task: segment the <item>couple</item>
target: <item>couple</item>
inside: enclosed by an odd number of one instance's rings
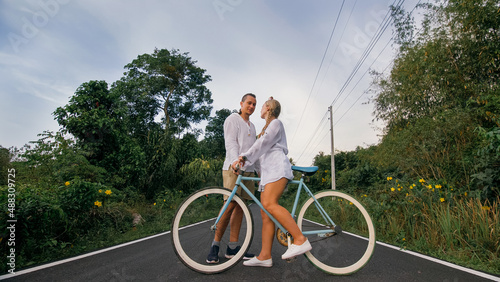
[[[282,259],[288,259],[305,253],[312,249],[308,240],[302,233],[289,212],[283,207],[279,205],[278,201],[286,187],[289,180],[293,179],[291,165],[287,156],[288,150],[283,124],[277,119],[281,110],[280,103],[272,97],[263,104],[261,111],[261,118],[265,119],[266,123],[260,134],[256,137],[255,126],[248,120],[255,109],[257,97],[253,94],[249,93],[242,96],[240,113],[233,113],[224,122],[224,133],[226,152],[226,156],[223,169],[223,180],[225,188],[233,189],[237,178],[236,164],[245,165],[246,174],[251,175],[251,171],[257,171],[261,178],[259,189],[261,193],[261,202],[265,208],[294,238],[294,242],[282,256]],[[219,244],[228,224],[230,224],[230,241],[226,251],[226,258],[230,258],[236,254],[240,248],[238,243],[239,231],[241,225],[243,213],[238,205],[231,203],[220,221],[206,263],[218,263]],[[245,254],[245,259],[250,259],[242,263],[246,266],[272,267],[272,259],[271,252],[275,231],[275,225],[265,212],[261,210],[262,222],[262,246],[259,256]],[[238,195],[247,200],[251,198],[245,193],[239,188]],[[249,188],[254,187],[252,181],[243,183]]]

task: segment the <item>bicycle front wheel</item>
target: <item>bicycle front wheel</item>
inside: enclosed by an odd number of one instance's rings
[[[230,230],[229,225],[220,242],[220,251],[222,254],[219,259],[219,263],[211,264],[206,262],[217,228],[221,229],[220,224],[215,225],[215,221],[224,204],[224,195],[228,196],[232,193],[228,189],[216,187],[210,187],[198,191],[189,196],[179,207],[173,220],[171,231],[173,247],[176,254],[181,261],[188,267],[198,272],[208,274],[218,273],[226,270],[237,264],[243,257],[246,252],[249,248],[253,237],[253,218],[248,208],[240,197],[235,195],[232,203],[241,208],[243,212],[243,217],[239,236],[241,249],[231,258],[225,258],[226,249],[228,245],[229,241]]]
[[[305,234],[308,238],[313,247],[311,251],[305,254],[308,260],[318,268],[328,273],[338,275],[347,275],[355,272],[362,268],[369,260],[373,254],[376,241],[375,236],[375,229],[372,221],[368,213],[361,203],[352,197],[344,193],[330,190],[331,191],[322,191],[313,196],[318,200],[316,202],[312,197],[307,200],[301,209],[297,219],[297,223],[302,232],[312,234]],[[322,208],[335,224],[331,225],[320,211]],[[313,233],[319,230],[326,230],[329,232]]]

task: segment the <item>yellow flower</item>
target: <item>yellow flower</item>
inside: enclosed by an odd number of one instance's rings
[[[443,187],[442,186],[438,184],[439,185],[435,185],[435,188],[439,189]]]
[[[401,240],[406,241],[406,239],[404,238]]]
[[[65,181],[65,186],[69,186],[70,184],[70,182],[68,180],[66,183]]]
[[[156,202],[153,204],[156,205]]]
[[[164,199],[164,202],[166,202],[166,199]]]
[[[112,192],[111,190],[107,190],[106,189],[105,194],[109,195],[113,193]]]
[[[96,201],[94,203],[95,206],[100,207],[102,206],[102,202]]]
[[[467,192],[465,192],[464,195],[467,196]]]
[[[487,211],[491,209],[489,208],[491,207],[485,206],[480,207],[483,209],[481,210],[487,210]]]
[[[392,177],[387,177],[387,181],[389,181],[393,179]]]
[[[420,183],[424,183],[426,181],[424,179],[420,179],[419,181]]]
[[[440,198],[440,202],[444,202],[446,200],[444,198]]]
[[[428,187],[427,185],[428,189],[432,189],[432,185],[428,185]]]
[[[391,191],[394,192],[395,190],[395,188],[393,187],[391,187]]]
[[[401,188],[398,188],[398,191],[401,191]]]
[[[101,193],[102,193],[102,189],[99,189],[98,192]]]

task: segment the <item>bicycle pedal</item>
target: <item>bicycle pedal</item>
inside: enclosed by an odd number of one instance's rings
[[[291,263],[297,260],[297,257],[292,257],[294,258],[290,258],[285,260],[287,263]]]

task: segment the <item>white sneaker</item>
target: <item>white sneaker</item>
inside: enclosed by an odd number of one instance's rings
[[[243,262],[243,265],[246,266],[253,266],[268,267],[272,267],[273,264],[272,259],[272,258],[265,260],[259,260],[256,256],[248,260]]]
[[[287,251],[282,255],[282,259],[284,259],[284,260],[292,258],[305,253],[311,250],[312,248],[311,244],[309,243],[308,238],[302,245],[298,245],[292,244],[288,247]]]

